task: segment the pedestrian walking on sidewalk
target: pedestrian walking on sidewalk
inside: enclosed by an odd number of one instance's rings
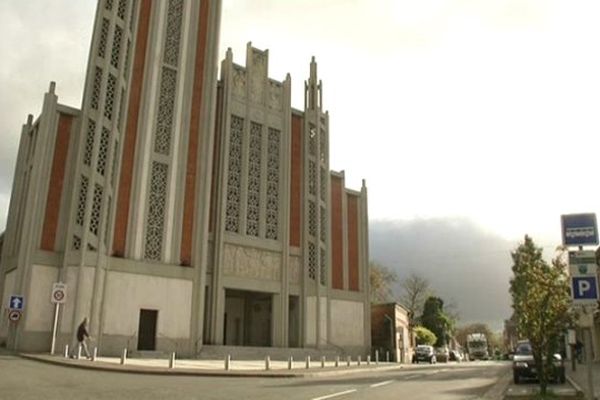
[[[87,317],[83,319],[77,330],[77,338],[78,344],[82,349],[85,352],[86,358],[91,359],[90,353],[89,353],[87,345],[87,339],[91,338],[90,337],[89,334],[87,330]]]
[[[577,361],[581,364],[582,363],[583,349],[583,344],[578,338],[575,345],[575,352]]]

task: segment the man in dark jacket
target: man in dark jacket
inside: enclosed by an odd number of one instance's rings
[[[89,359],[91,359],[87,346],[86,339],[89,338],[89,334],[87,330],[87,318],[84,318],[77,330],[77,338],[78,344],[82,349],[85,353],[86,357]]]

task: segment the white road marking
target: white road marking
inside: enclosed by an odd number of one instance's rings
[[[378,383],[370,385],[371,389],[372,388],[383,386],[391,383],[395,381],[392,380],[387,380],[389,381],[385,381]]]
[[[340,396],[347,394],[352,393],[357,391],[357,389],[352,389],[350,390],[349,390],[332,394],[315,398],[311,399],[314,400],[323,400],[335,397]]]

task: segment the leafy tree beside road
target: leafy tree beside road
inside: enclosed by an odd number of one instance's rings
[[[444,311],[444,302],[440,297],[428,297],[423,308],[423,313],[420,320],[421,324],[435,334],[437,338],[436,346],[444,346],[448,343],[453,333],[455,323]]]
[[[549,264],[542,258],[542,249],[536,246],[530,236],[525,236],[524,240],[512,254],[513,264],[512,270],[514,275],[510,282],[510,290],[517,327],[520,337],[529,339],[537,369],[540,383],[540,391],[542,396],[546,395],[549,378],[553,367],[552,363],[553,355],[559,350],[558,345],[562,336],[573,321],[566,264],[561,253]]]
[[[374,261],[369,261],[369,269],[370,287],[371,291],[370,295],[371,299],[371,303],[383,303],[395,301],[395,297],[393,288],[393,284],[397,281],[397,274],[389,268]]]
[[[433,345],[437,342],[437,338],[435,334],[426,328],[422,326],[415,326],[414,331],[416,337],[416,341],[417,345]]]

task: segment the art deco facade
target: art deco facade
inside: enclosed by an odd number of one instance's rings
[[[220,15],[219,0],[101,0],[98,4],[81,110],[59,104],[54,83],[44,98],[41,115],[23,126],[1,261],[2,313],[7,314],[9,295],[23,295],[26,304],[21,321],[12,324],[3,314],[0,335],[10,347],[28,351],[48,351],[54,315],[50,297],[53,282],[67,283],[67,299],[58,317],[58,347],[72,342],[75,329],[84,316],[89,317],[91,333],[103,354],[118,354],[122,349],[175,351],[196,355],[206,348],[217,345],[318,348],[365,352],[369,346],[367,195],[364,185],[359,192],[345,189],[343,173],[330,172],[328,114],[322,109],[322,88],[313,59],[305,89],[305,105],[302,111],[291,108],[291,78],[279,82],[268,77],[268,53],[248,46],[245,67],[233,64],[233,54],[228,51],[217,80],[217,52]]]

